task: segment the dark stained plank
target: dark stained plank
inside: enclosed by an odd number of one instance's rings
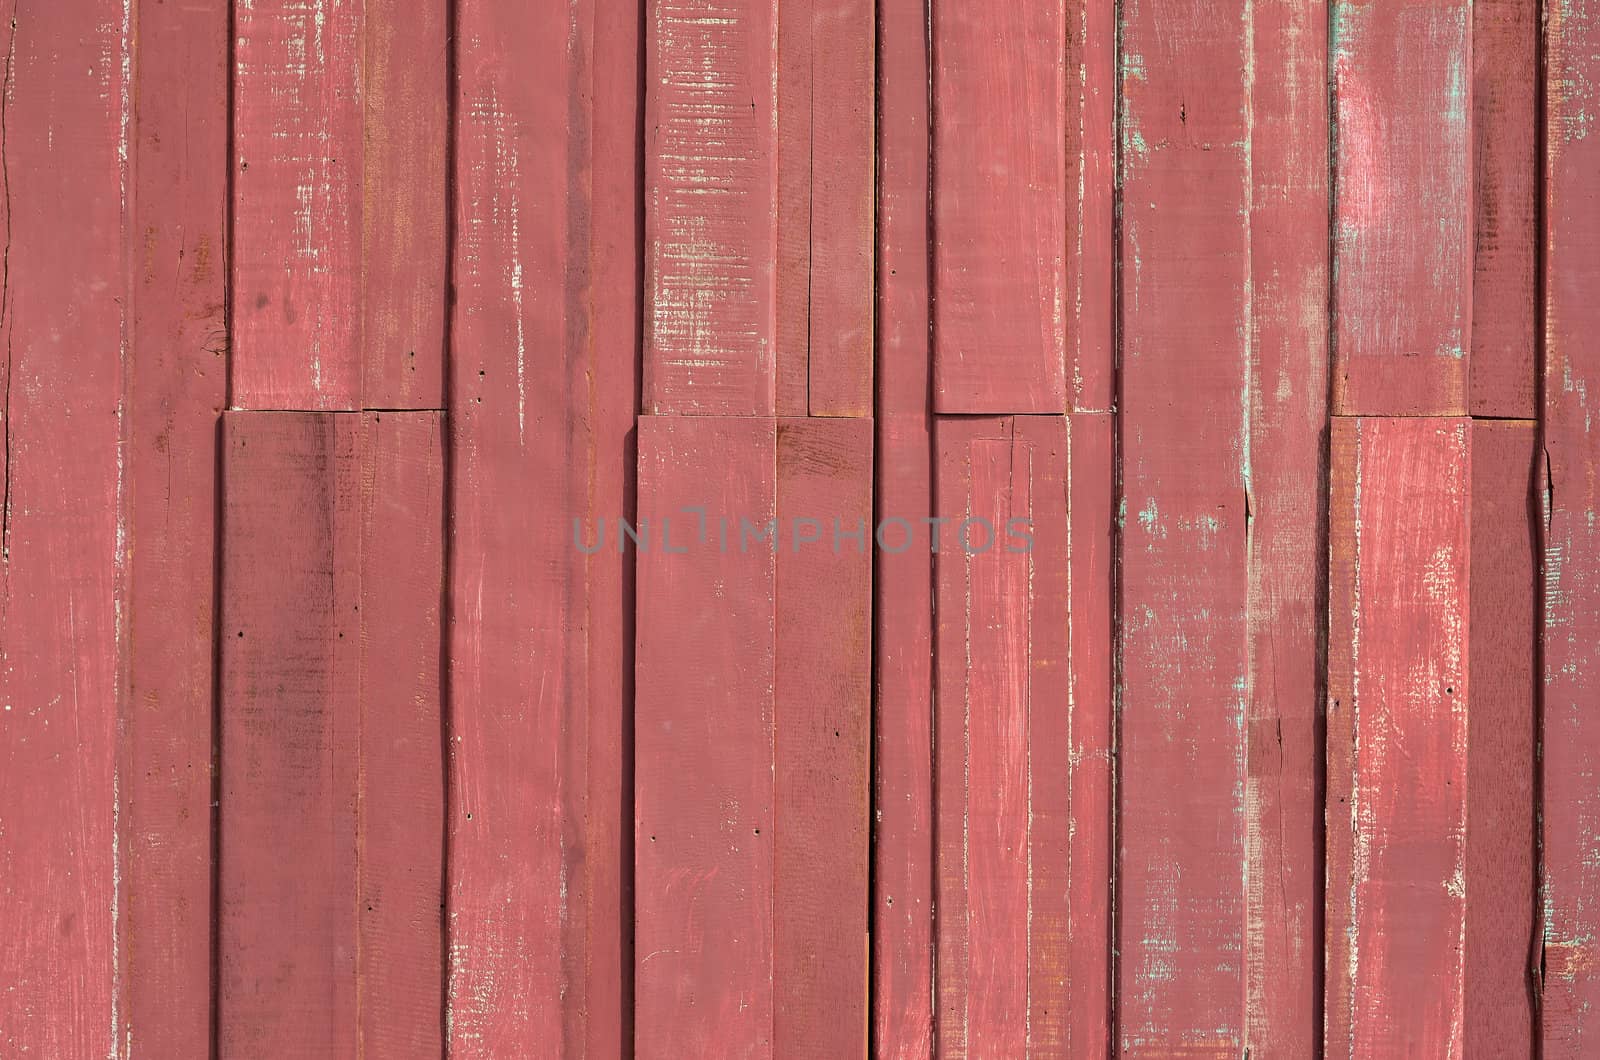
[[[1073,411],[1107,412],[1113,408],[1115,397],[1114,355],[1115,281],[1114,230],[1116,202],[1116,6],[1096,0],[1069,0],[1066,7],[1066,154],[1067,238],[1064,297],[1068,313],[1066,357],[1069,407]]]

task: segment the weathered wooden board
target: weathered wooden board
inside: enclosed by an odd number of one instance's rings
[[[1321,740],[1324,682],[1321,647],[1326,618],[1325,454],[1328,425],[1328,193],[1327,6],[1297,0],[1254,8],[1251,161],[1251,333],[1248,489],[1250,689],[1246,722],[1246,969],[1247,1043],[1251,1056],[1315,1057],[1321,1033],[1322,842]]]
[[[776,409],[783,416],[869,416],[872,412],[874,143],[874,6],[871,0],[787,0],[779,5],[778,58],[778,188]]]
[[[1245,727],[1249,698],[1247,603],[1248,369],[1250,358],[1250,137],[1247,74],[1251,59],[1250,6],[1241,2],[1192,5],[1169,0],[1131,0],[1123,6],[1121,471],[1119,837],[1117,1018],[1123,1056],[1239,1055],[1245,1044]]]
[[[114,974],[120,902],[116,872],[117,723],[122,635],[119,601],[126,549],[119,506],[127,485],[119,448],[126,293],[122,217],[130,99],[127,9],[112,2],[0,7],[0,41],[4,50],[5,138],[0,147],[0,219],[5,239],[4,273],[0,285],[0,433],[0,850],[0,966],[7,970],[0,996],[0,1054],[68,1057],[109,1055],[120,1033]]]
[[[1046,413],[1066,411],[1067,285],[1067,34],[1065,0],[991,6],[936,0],[931,3],[933,123],[933,231],[934,293],[933,408],[940,413]]]
[[[1466,892],[1468,897],[1464,965],[1464,1055],[1514,1058],[1535,1056],[1532,963],[1536,938],[1537,851],[1535,781],[1537,777],[1536,609],[1535,466],[1538,426],[1530,421],[1476,421],[1472,428],[1470,628],[1469,663]]]
[[[1590,1055],[1600,1046],[1600,861],[1593,854],[1600,841],[1600,792],[1593,779],[1600,762],[1600,718],[1594,709],[1600,662],[1600,532],[1593,519],[1600,504],[1600,430],[1594,426],[1590,392],[1600,393],[1600,360],[1593,341],[1600,324],[1600,211],[1595,210],[1594,175],[1600,168],[1600,143],[1591,130],[1600,99],[1600,10],[1561,0],[1546,9],[1543,241],[1544,376],[1542,418],[1543,468],[1542,705],[1542,856],[1543,934],[1538,967],[1542,970],[1541,1055],[1549,1060]]]
[[[895,117],[878,123],[877,314],[875,517],[884,534],[875,550],[874,671],[875,675],[872,935],[872,1048],[874,1060],[931,1060],[933,1048],[932,561],[926,519],[932,512],[931,441],[929,426],[929,281],[927,247],[929,229],[928,60],[924,0],[885,0],[879,5],[877,86],[880,112]]]
[[[773,911],[774,1056],[825,1059],[866,1056],[868,1025],[869,748],[871,709],[871,589],[873,425],[870,419],[782,418],[777,424],[777,516],[780,535],[775,577],[775,813]]]
[[[639,423],[638,515],[641,537],[648,527],[649,552],[637,552],[636,761],[635,781],[636,861],[636,1052],[639,1057],[774,1056],[773,895],[775,803],[774,720],[775,550],[760,534],[777,516],[775,422],[767,418],[645,417]]]
[[[227,402],[226,243],[228,200],[228,2],[213,0],[198,5],[139,5],[130,158],[134,182],[131,228],[142,240],[129,265],[131,281],[125,453],[127,533],[127,684],[119,768],[121,877],[125,916],[118,945],[123,958],[120,1037],[134,1056],[205,1056],[212,1046],[214,626],[218,414]]]
[[[443,577],[443,441],[440,414],[231,413],[222,421],[223,468],[217,1030],[219,1055],[437,1056],[442,1043],[442,874],[444,783],[440,680]]]
[[[1472,5],[1472,94],[1474,249],[1471,348],[1469,371],[1469,412],[1475,416],[1536,417],[1537,249],[1540,229],[1537,210],[1539,170],[1537,137],[1539,124],[1540,5],[1532,0],[1476,0]]]
[[[1460,415],[1466,411],[1467,354],[1471,319],[1473,263],[1471,2],[1461,0],[1392,3],[1381,0],[1333,0],[1331,44],[1336,125],[1335,170],[1334,400],[1336,413],[1370,415]]]
[[[1453,418],[1340,418],[1331,427],[1327,773],[1326,1056],[1460,1056],[1463,1042],[1463,950],[1465,934],[1468,721],[1469,542],[1472,432],[1470,421]]]
[[[937,527],[936,739],[938,1043],[940,1056],[1065,1056],[1068,1018],[1069,748],[1067,433],[1065,417],[940,419],[934,431],[938,455],[936,511],[946,522]]]
[[[1068,0],[1066,7],[1066,167],[1067,237],[1064,299],[1068,316],[1066,353],[1069,407],[1074,411],[1106,412],[1113,408],[1115,397],[1114,373],[1116,156],[1116,5],[1098,0]]]
[[[777,65],[778,5],[776,0],[649,0],[646,81],[646,262],[643,408],[656,414],[773,415],[776,406],[777,342]]]

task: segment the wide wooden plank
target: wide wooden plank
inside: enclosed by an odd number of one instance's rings
[[[933,124],[934,408],[939,413],[1046,413],[1066,410],[1066,267],[1067,247],[1066,10],[1064,0],[990,6],[936,0],[931,4]]]
[[[649,528],[649,551],[637,553],[636,760],[635,784],[636,868],[636,1054],[644,1058],[698,1056],[773,1057],[774,680],[775,548],[759,534],[776,521],[775,423],[763,418],[645,417],[639,423],[638,517],[641,535]],[[704,510],[708,532],[699,536],[697,507]]]
[[[776,278],[778,162],[776,85],[778,18],[776,0],[649,0],[646,84],[646,267],[643,408],[656,414],[773,415],[776,399],[777,316]]]
[[[1327,761],[1327,863],[1325,1056],[1461,1055],[1463,1026],[1462,958],[1465,933],[1468,657],[1468,586],[1471,461],[1471,423],[1453,418],[1340,418],[1332,426],[1329,521],[1329,611]]]
[[[1066,154],[1067,238],[1064,299],[1068,314],[1066,351],[1069,407],[1073,411],[1110,412],[1115,402],[1114,349],[1115,304],[1116,114],[1116,6],[1097,0],[1068,0],[1066,11]]]
[[[937,704],[936,738],[938,1043],[940,1057],[990,1056],[1051,1057],[1066,1055],[1068,1011],[1069,713],[1067,434],[1063,417],[940,420],[936,426],[938,531],[937,548]]]
[[[925,518],[932,512],[931,441],[929,428],[928,125],[926,15],[923,0],[882,0],[879,12],[878,94],[882,113],[896,116],[878,123],[876,447],[875,508],[884,535],[875,551],[874,667],[875,683],[872,936],[872,1047],[875,1060],[928,1060],[933,1052],[932,813],[932,560]]]
[[[1600,360],[1592,341],[1600,325],[1600,306],[1593,295],[1600,281],[1600,211],[1595,210],[1594,175],[1600,168],[1600,143],[1590,126],[1600,102],[1600,10],[1564,0],[1546,8],[1544,71],[1543,334],[1542,440],[1544,448],[1542,554],[1542,837],[1541,1055],[1549,1060],[1590,1055],[1600,1046],[1600,861],[1592,853],[1600,843],[1600,791],[1592,780],[1600,764],[1600,720],[1594,709],[1600,660],[1600,534],[1592,516],[1600,504],[1600,429],[1595,428],[1589,394],[1600,393]]]
[[[212,997],[213,744],[217,416],[226,403],[226,222],[228,207],[228,2],[213,0],[195,5],[149,4],[137,7],[138,62],[134,65],[132,151],[134,230],[143,233],[143,251],[133,259],[126,436],[127,589],[126,697],[119,769],[122,878],[126,915],[119,947],[125,961],[121,1035],[136,1056],[204,1056],[210,1050]]]
[[[1539,167],[1537,138],[1539,121],[1540,6],[1531,0],[1477,0],[1472,4],[1474,257],[1471,347],[1469,370],[1469,413],[1478,416],[1533,418],[1536,414],[1536,339]]]
[[[778,79],[777,413],[786,416],[869,416],[872,409],[874,138],[874,5],[868,0],[787,0],[779,6]]]
[[[1472,426],[1472,468],[1467,849],[1465,879],[1468,898],[1464,964],[1464,1040],[1466,1055],[1514,1058],[1536,1055],[1532,969],[1536,940],[1537,851],[1535,782],[1537,777],[1536,598],[1535,480],[1537,425],[1530,421],[1477,421]]]
[[[1251,64],[1250,7],[1242,2],[1195,5],[1168,0],[1132,0],[1123,7],[1121,462],[1119,652],[1121,658],[1117,1030],[1123,1056],[1238,1056],[1245,1042],[1245,721],[1248,704],[1247,396],[1250,332],[1250,132],[1246,74]]]
[[[777,519],[780,534],[775,576],[775,814],[773,910],[774,1055],[825,1060],[867,1055],[870,676],[873,424],[869,419],[780,419],[777,428]]]
[[[0,147],[0,216],[6,247],[0,293],[0,488],[0,917],[5,922],[0,963],[8,971],[0,997],[0,1054],[76,1057],[113,1054],[120,1035],[114,969],[119,899],[115,867],[119,653],[125,631],[116,606],[127,554],[119,508],[127,484],[119,453],[126,284],[122,211],[130,100],[127,8],[101,0],[0,11],[0,43],[4,50],[5,138]]]
[[[1246,970],[1248,1047],[1252,1056],[1314,1057],[1321,1034],[1322,770],[1320,719],[1323,708],[1322,636],[1325,629],[1325,460],[1328,413],[1328,190],[1327,10],[1325,4],[1300,1],[1254,8],[1251,161],[1251,334],[1249,438],[1250,691],[1247,709],[1246,842]]]
[[[1331,51],[1335,107],[1335,185],[1334,400],[1337,413],[1355,415],[1460,415],[1466,411],[1467,352],[1470,344],[1473,262],[1471,2],[1463,0],[1396,3],[1383,0],[1334,0]]]

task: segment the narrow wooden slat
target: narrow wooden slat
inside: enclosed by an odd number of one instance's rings
[[[779,5],[778,104],[777,412],[781,415],[868,416],[872,408],[873,257],[874,5],[866,0],[790,0]]]
[[[896,117],[878,122],[877,310],[878,328],[875,505],[884,535],[875,552],[875,693],[872,995],[874,1060],[929,1060],[932,1054],[932,889],[932,561],[925,519],[932,511],[931,442],[929,429],[928,130],[926,15],[923,0],[882,0],[879,13],[878,89],[880,113]]]
[[[1471,4],[1465,0],[1389,3],[1378,0],[1334,0],[1332,50],[1335,114],[1335,410],[1342,415],[1459,415],[1465,413],[1473,267]]]
[[[1068,995],[1068,531],[1066,507],[1067,441],[1064,417],[942,420],[937,424],[937,510],[943,518],[937,556],[937,702],[936,741],[939,1056],[1065,1056]]]
[[[777,0],[649,0],[646,87],[646,321],[643,407],[657,414],[773,415],[776,400],[777,50]]]
[[[1329,534],[1327,985],[1326,1056],[1461,1055],[1463,1028],[1462,953],[1465,935],[1468,657],[1468,567],[1471,467],[1471,423],[1453,418],[1335,419],[1332,430]]]
[[[1536,415],[1536,267],[1539,232],[1537,212],[1538,186],[1539,5],[1529,0],[1477,0],[1472,4],[1474,257],[1469,403],[1472,415],[1531,418]]]
[[[1098,0],[1069,0],[1066,9],[1066,123],[1067,145],[1065,188],[1068,207],[1064,297],[1067,309],[1067,360],[1069,405],[1072,411],[1111,411],[1115,398],[1114,356],[1115,278],[1114,236],[1116,161],[1116,7]]]
[[[1131,0],[1123,8],[1121,463],[1119,832],[1117,1032],[1122,1056],[1240,1055],[1245,1039],[1245,725],[1248,702],[1247,396],[1250,330],[1250,131],[1247,102],[1251,9],[1244,3],[1183,4],[1170,0]]]
[[[1249,440],[1250,692],[1247,710],[1246,843],[1246,972],[1248,1045],[1252,1056],[1314,1057],[1321,1034],[1322,750],[1323,673],[1320,654],[1325,621],[1326,433],[1328,429],[1328,188],[1327,12],[1325,4],[1300,2],[1257,7],[1254,12],[1251,162],[1251,335]]]
[[[773,910],[774,1056],[827,1060],[866,1056],[868,983],[867,956],[871,628],[872,458],[873,426],[869,419],[780,419],[777,428],[777,515],[781,534],[775,574],[775,814]]]
[[[120,626],[117,601],[126,553],[119,507],[127,483],[119,459],[125,284],[122,204],[129,97],[126,9],[110,1],[0,9],[0,45],[4,51],[5,138],[0,147],[0,216],[6,248],[0,294],[0,593],[0,916],[7,926],[0,948],[7,983],[0,993],[0,1053],[16,1056],[103,1056],[117,1050],[116,943],[118,908],[116,813]]]
[[[773,1057],[774,675],[774,550],[757,535],[776,519],[775,421],[759,418],[645,417],[639,424],[638,517],[650,534],[649,552],[637,555],[636,760],[636,1054],[643,1058],[697,1056]],[[698,537],[696,508],[704,508],[710,527]],[[724,546],[717,522],[724,515],[732,524]]]
[[[127,695],[120,767],[122,878],[126,915],[120,946],[125,961],[121,1036],[135,1056],[204,1056],[210,1050],[212,985],[213,760],[215,549],[218,414],[226,402],[227,373],[225,316],[228,119],[228,3],[215,0],[198,5],[139,5],[132,136],[133,230],[142,233],[142,251],[133,258],[126,442],[128,577]]]
[[[933,353],[934,409],[942,413],[1042,413],[1066,411],[1066,200],[1066,15],[1063,0],[992,7],[934,0],[931,5],[935,163],[933,167],[935,347]]]
[[[1528,420],[1473,423],[1469,681],[1468,796],[1464,1013],[1465,1056],[1533,1057],[1535,1034],[1530,957],[1534,954],[1537,865],[1535,782],[1538,772],[1535,745],[1537,727],[1535,671],[1537,658],[1534,475],[1538,425]]]

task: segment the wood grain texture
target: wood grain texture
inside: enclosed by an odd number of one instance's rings
[[[941,413],[1057,413],[1066,411],[1067,106],[1066,11],[1063,0],[995,7],[934,0],[931,4],[933,123],[933,237],[935,336],[933,354],[934,409]]]
[[[1251,161],[1251,317],[1249,445],[1250,689],[1246,723],[1246,970],[1248,1047],[1252,1056],[1314,1057],[1321,1029],[1323,674],[1321,647],[1326,626],[1326,452],[1328,421],[1328,190],[1327,12],[1324,4],[1292,0],[1254,7]]]
[[[872,1049],[874,1060],[930,1060],[933,1049],[932,557],[925,517],[932,513],[932,453],[929,423],[929,274],[927,252],[929,206],[928,69],[924,0],[884,0],[879,6],[878,96],[881,113],[895,118],[878,122],[877,319],[875,513],[885,535],[875,550],[874,676],[875,692],[872,931]]]
[[[1238,1056],[1245,1045],[1245,726],[1249,700],[1247,501],[1249,467],[1250,255],[1249,7],[1242,3],[1181,4],[1170,0],[1132,0],[1123,6],[1122,187],[1121,537],[1118,951],[1117,1011],[1122,1056]]]
[[[827,1060],[866,1056],[868,984],[869,745],[871,722],[871,588],[873,425],[869,419],[780,419],[777,428],[777,517],[782,535],[775,571],[775,815],[773,909],[774,1056]]]
[[[1469,413],[1478,416],[1534,418],[1537,414],[1536,312],[1539,300],[1536,277],[1539,181],[1538,137],[1540,60],[1540,5],[1529,0],[1477,0],[1472,4],[1474,257],[1471,347],[1469,370]]]
[[[141,241],[132,260],[125,459],[128,557],[126,689],[119,775],[124,922],[119,947],[124,959],[121,1039],[128,1056],[204,1056],[210,1050],[212,1013],[213,727],[218,414],[226,403],[227,378],[225,312],[228,149],[228,3],[138,6],[131,161],[134,182],[131,227]]]
[[[1328,814],[1325,1056],[1461,1055],[1463,1040],[1463,950],[1465,939],[1470,486],[1472,478],[1471,421],[1449,418],[1339,418],[1332,425],[1329,517]]]
[[[1471,3],[1461,0],[1391,3],[1380,0],[1335,0],[1332,10],[1332,52],[1335,111],[1335,187],[1334,400],[1336,413],[1354,415],[1460,415],[1466,411],[1467,352],[1470,346],[1473,264]]]
[[[1073,411],[1109,412],[1115,403],[1114,344],[1115,313],[1116,109],[1116,7],[1098,0],[1069,0],[1066,7],[1066,165],[1067,239],[1064,298],[1068,315],[1066,351],[1069,407]]]
[[[117,856],[117,747],[125,541],[120,505],[126,487],[120,449],[126,285],[122,213],[130,102],[127,11],[116,3],[90,1],[19,9],[16,3],[0,4],[0,44],[4,57],[5,138],[0,145],[0,218],[6,249],[0,287],[0,421],[4,442],[0,465],[0,833],[0,966],[8,970],[0,999],[0,1054],[69,1057],[110,1055],[119,1036],[115,972],[119,908]]]
[[[776,279],[778,163],[777,136],[777,64],[778,6],[776,0],[649,0],[646,84],[646,264],[643,408],[655,414],[773,415],[776,405],[777,314]]]
[[[640,1058],[698,1056],[773,1057],[774,1016],[773,950],[775,549],[756,535],[777,517],[775,423],[764,418],[644,417],[639,424],[638,517],[651,532],[650,553],[637,553],[635,845],[636,853],[636,1053]],[[721,516],[733,522],[726,545],[717,530]],[[705,509],[707,524],[698,522],[695,507]]]
[[[874,5],[868,0],[789,0],[779,5],[778,70],[777,412],[786,416],[870,416],[872,408],[874,156]]]
[[[936,424],[938,514],[946,520],[937,543],[936,737],[938,1044],[939,1056],[1057,1057],[1066,1055],[1068,1014],[1069,745],[1067,431],[1064,417],[942,419]]]
[[[1542,497],[1542,841],[1541,1054],[1546,1060],[1591,1055],[1600,1045],[1600,857],[1600,792],[1592,781],[1600,758],[1600,720],[1593,708],[1600,655],[1600,532],[1593,519],[1600,502],[1600,431],[1595,428],[1590,392],[1600,393],[1600,358],[1592,347],[1600,315],[1594,293],[1600,280],[1600,211],[1595,210],[1594,175],[1600,165],[1600,143],[1592,128],[1600,103],[1600,10],[1563,0],[1545,11],[1543,305]]]
[[[1537,940],[1536,734],[1538,729],[1537,700],[1535,485],[1537,425],[1530,421],[1477,421],[1472,426],[1472,495],[1468,733],[1468,812],[1465,884],[1468,897],[1464,965],[1464,1049],[1468,1056],[1533,1057],[1536,1040],[1531,968]]]

